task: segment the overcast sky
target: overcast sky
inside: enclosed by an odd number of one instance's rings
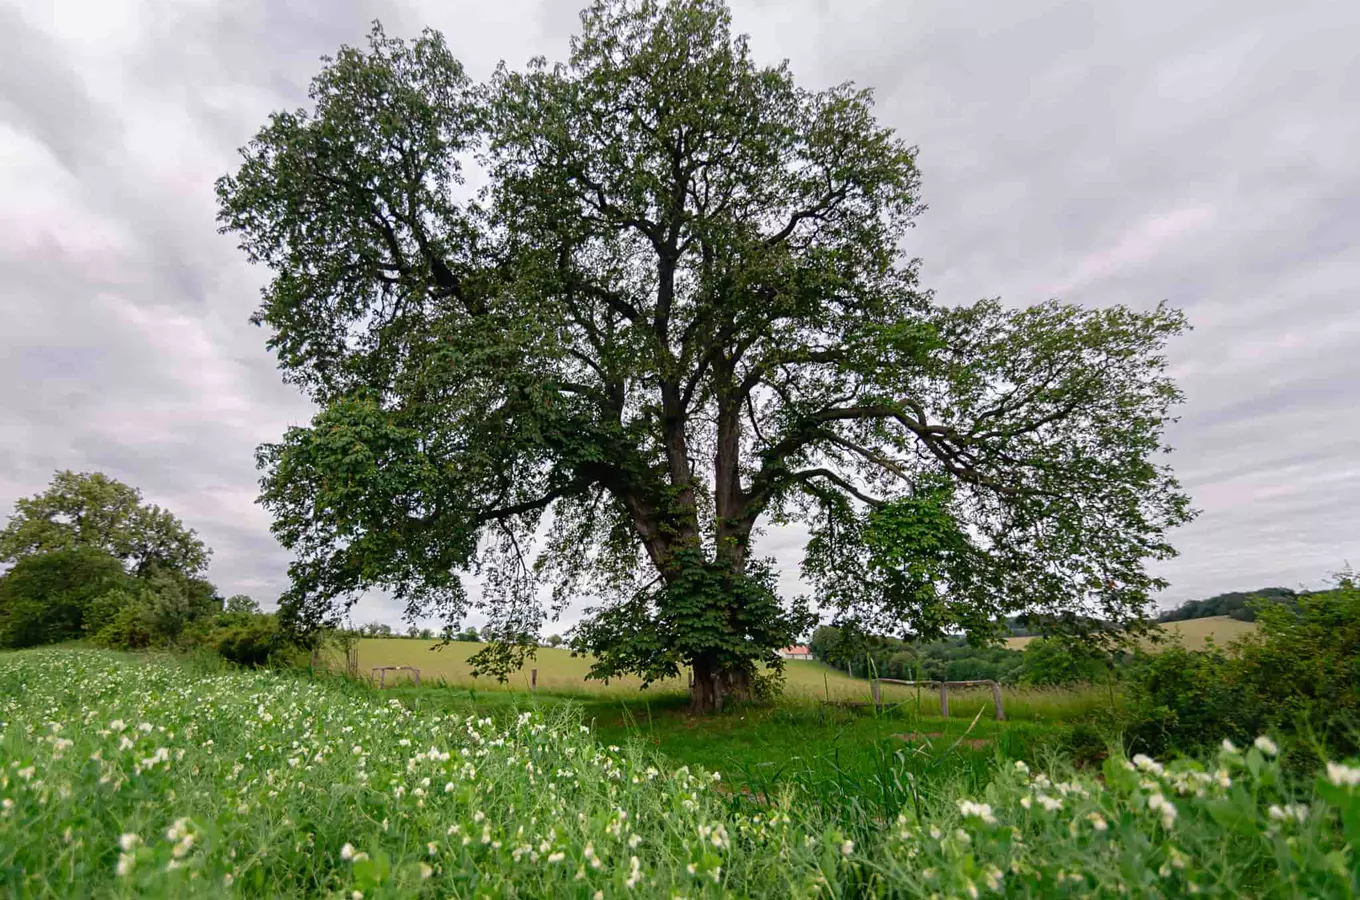
[[[927,205],[908,250],[924,259],[924,282],[949,303],[996,295],[1015,305],[1051,299],[1146,308],[1164,300],[1186,310],[1195,330],[1169,350],[1188,401],[1172,434],[1175,466],[1203,515],[1173,536],[1183,555],[1160,569],[1172,582],[1162,605],[1233,589],[1317,584],[1360,553],[1360,59],[1360,2],[1143,0],[1123,2],[747,0],[733,10],[762,60],[789,59],[802,86],[819,88],[849,79],[877,89],[879,116],[919,148]],[[395,36],[436,27],[475,78],[485,78],[499,59],[563,58],[579,0],[444,0],[412,3],[327,0],[0,0],[0,511],[43,488],[56,469],[99,470],[130,483],[195,527],[215,551],[210,576],[224,594],[246,592],[269,605],[285,586],[288,557],[269,535],[269,516],[257,506],[253,449],[311,416],[300,397],[280,382],[261,330],[247,324],[266,272],[248,267],[231,238],[216,234],[213,183],[272,110],[301,106],[321,55],[361,41],[375,17]],[[785,588],[796,588],[797,530],[770,535],[763,545],[788,567]],[[369,597],[355,617],[398,622],[381,597]]]

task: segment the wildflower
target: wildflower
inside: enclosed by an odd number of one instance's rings
[[[565,858],[565,853],[560,851],[549,854],[546,861],[550,864],[554,864],[563,861]]]
[[[433,875],[434,871],[432,867],[426,863],[422,862],[420,865],[420,873],[422,879],[428,879]]]
[[[636,856],[630,856],[630,873],[628,877],[625,881],[625,885],[631,890],[641,879],[640,859]]]
[[[1263,735],[1256,738],[1254,745],[1259,751],[1268,756],[1276,756],[1279,752],[1279,748],[1271,739]]]
[[[1328,762],[1326,768],[1328,781],[1339,787],[1360,786],[1360,767],[1353,767],[1338,763]]]
[[[1087,820],[1091,823],[1095,831],[1100,832],[1105,832],[1108,828],[1108,824],[1102,815],[1096,812],[1092,812],[1086,815]]]
[[[1162,765],[1144,754],[1136,754],[1132,760],[1133,764],[1140,770],[1159,775],[1163,773],[1164,769]]]
[[[843,855],[848,856],[854,852],[855,844],[853,840],[846,840],[840,845],[840,850]]]
[[[996,824],[996,819],[989,804],[983,803],[977,803],[967,800],[960,800],[958,804],[961,814],[965,817],[976,817],[986,824]]]
[[[1229,753],[1235,753],[1238,749],[1232,741],[1225,738],[1222,742],[1221,747],[1224,752]]]
[[[1163,826],[1167,828],[1171,827],[1177,816],[1177,810],[1174,804],[1167,800],[1161,793],[1155,793],[1148,798],[1148,809],[1161,814]]]
[[[131,853],[120,853],[116,867],[116,874],[120,877],[126,877],[131,874],[135,861],[135,856]]]
[[[223,879],[223,883],[224,887],[230,887],[234,881],[234,877],[232,873],[229,872],[224,875]]]
[[[119,836],[118,843],[120,848],[125,852],[132,852],[141,842],[140,836],[134,833],[125,833]]]
[[[1016,760],[1014,764],[1014,769],[1021,774],[1028,774],[1030,770],[1027,764],[1021,760]]]
[[[1309,809],[1306,804],[1286,804],[1285,806],[1271,805],[1268,810],[1268,814],[1271,819],[1277,821],[1296,820],[1301,823],[1307,819]]]

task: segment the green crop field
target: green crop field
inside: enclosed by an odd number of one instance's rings
[[[1210,641],[1221,647],[1242,636],[1255,630],[1257,626],[1254,622],[1244,622],[1225,616],[1215,616],[1170,623],[1160,626],[1167,638],[1189,649],[1203,649]],[[1035,638],[1031,636],[1008,638],[1005,645],[1014,649],[1022,649]]]

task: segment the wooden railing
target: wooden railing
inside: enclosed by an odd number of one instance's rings
[[[940,697],[941,717],[947,719],[949,715],[949,688],[954,687],[990,686],[992,693],[997,721],[1003,721],[1005,717],[1001,687],[995,680],[944,681],[913,681],[885,678],[877,678],[870,681],[874,707],[882,709],[880,684],[893,684],[907,686],[926,686],[938,688]]]

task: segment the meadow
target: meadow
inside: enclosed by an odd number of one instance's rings
[[[884,761],[902,788],[892,815],[868,815],[845,785],[770,781],[770,793],[730,789],[728,773],[677,763],[633,739],[614,745],[574,707],[500,692],[495,710],[479,716],[434,702],[453,690],[376,692],[343,678],[189,666],[174,658],[149,659],[89,650],[47,649],[0,656],[0,894],[39,897],[581,897],[951,897],[1004,896],[1163,897],[1189,894],[1288,897],[1354,897],[1360,886],[1352,845],[1360,835],[1360,766],[1330,761],[1315,778],[1286,778],[1270,740],[1175,764],[1112,755],[1098,772],[1079,770],[1021,746],[993,744],[986,772],[916,765],[905,748]]]
[[[486,645],[472,642],[456,642],[441,646],[437,641],[402,638],[362,638],[357,644],[360,677],[371,678],[375,666],[414,666],[420,669],[422,684],[465,689],[469,696],[483,696],[498,692],[530,692],[532,670],[537,669],[537,693],[590,702],[601,699],[628,701],[630,706],[672,708],[687,698],[687,671],[680,678],[658,681],[643,690],[642,681],[634,676],[611,678],[608,683],[586,677],[591,660],[560,648],[538,647],[535,657],[502,682],[486,676],[476,677],[468,659]],[[786,660],[781,706],[806,707],[828,700],[839,703],[867,703],[873,699],[869,682],[814,660]],[[1008,686],[1004,689],[1006,715],[1011,718],[1064,721],[1109,702],[1108,692],[1100,688],[1040,688]],[[910,707],[925,717],[939,712],[938,694],[930,689],[883,684],[880,695],[883,703]],[[971,719],[981,709],[985,719],[994,717],[991,693],[986,689],[950,689],[950,718]],[[387,672],[385,685],[409,683],[411,679],[407,672]],[[325,664],[335,670],[343,669],[343,655],[333,651],[325,656]]]
[[[1211,644],[1223,647],[1240,637],[1256,630],[1256,623],[1242,621],[1226,616],[1213,616],[1161,624],[1158,628],[1166,642],[1184,647],[1191,650],[1200,650]],[[1015,649],[1022,649],[1036,638],[1032,636],[1011,637],[1005,641],[1006,646]],[[1145,646],[1152,650],[1158,646],[1148,641]]]

